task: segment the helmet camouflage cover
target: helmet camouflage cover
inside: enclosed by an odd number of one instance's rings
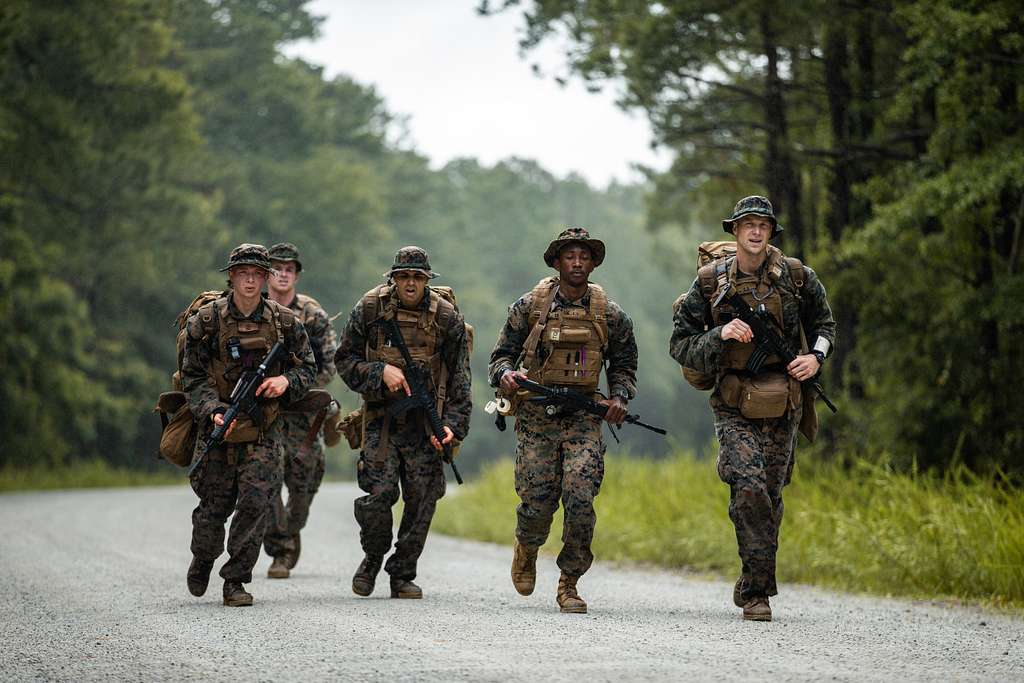
[[[268,251],[265,246],[259,244],[243,243],[234,248],[229,255],[228,265],[220,269],[222,272],[234,267],[246,265],[253,265],[263,269],[269,272],[271,269],[270,257]]]

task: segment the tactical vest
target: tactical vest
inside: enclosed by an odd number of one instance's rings
[[[521,366],[525,368],[530,379],[545,385],[567,386],[586,392],[597,392],[608,344],[607,297],[602,287],[594,283],[589,284],[590,303],[588,308],[570,307],[552,310],[552,304],[558,289],[558,278],[550,277],[542,280],[532,289],[532,304],[529,316],[530,333],[524,345]]]
[[[256,369],[276,341],[284,343],[285,331],[291,329],[295,323],[295,316],[293,311],[268,299],[264,299],[261,319],[257,321],[236,319],[229,312],[229,296],[224,296],[201,307],[197,313],[205,334],[217,341],[218,357],[212,359],[210,373],[221,401],[227,402],[236,383],[244,370]],[[284,368],[279,364],[268,369],[268,377],[282,374]],[[215,313],[220,322],[214,324]]]
[[[405,370],[405,363],[399,350],[388,342],[383,325],[373,323],[387,319],[395,319],[413,361],[429,368],[440,415],[446,398],[447,384],[449,371],[443,359],[442,349],[444,334],[456,312],[453,305],[430,287],[426,291],[429,295],[429,303],[426,309],[419,307],[415,310],[405,309],[392,301],[392,285],[383,284],[369,291],[362,297],[362,307],[365,327],[368,331],[366,343],[365,356],[368,361],[381,361]],[[405,395],[396,393],[394,399]],[[372,334],[374,343],[369,342]]]
[[[793,282],[793,291],[789,293],[799,300],[804,276],[803,264],[797,259],[783,256],[782,251],[770,246],[765,270],[767,282],[754,275],[739,273],[734,255],[703,266],[698,270],[698,281],[705,299],[711,301],[727,282],[731,282],[735,292],[752,308],[758,310],[762,304],[770,315],[770,320],[780,334],[786,337],[782,302],[781,277],[784,270],[788,268]],[[740,343],[734,340],[727,344],[720,360],[721,370],[743,370],[755,348],[755,342]],[[724,325],[734,318],[728,305],[719,305],[711,310],[714,326]],[[767,365],[782,363],[781,359],[773,354],[766,361]]]

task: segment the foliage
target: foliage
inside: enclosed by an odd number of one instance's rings
[[[1004,605],[1024,606],[1024,494],[999,476],[979,477],[961,466],[940,477],[913,471],[903,475],[887,465],[858,461],[850,470],[831,463],[800,464],[786,495],[786,517],[781,532],[778,567],[780,581],[818,584],[848,590],[932,598],[940,596]],[[646,562],[664,567],[712,572],[730,580],[739,572],[734,532],[727,514],[728,488],[719,481],[711,461],[680,452],[663,461],[616,456],[607,459],[605,482],[595,504],[598,520],[592,549],[599,560]],[[437,531],[492,542],[512,544],[517,497],[513,486],[513,463],[507,460],[491,464],[479,479],[439,505],[433,528]],[[545,552],[556,552],[560,548],[561,514],[557,514]]]

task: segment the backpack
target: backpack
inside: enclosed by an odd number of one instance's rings
[[[181,389],[181,379],[180,374],[187,332],[185,328],[187,322],[202,306],[219,298],[226,293],[222,291],[211,290],[202,292],[177,316],[175,323],[178,328],[176,339],[176,369],[172,376],[172,391],[161,393],[154,409],[160,416],[162,430],[158,456],[183,468],[190,464],[197,439],[198,429],[188,404],[188,397]]]
[[[697,282],[706,301],[710,302],[712,296],[727,276],[727,260],[736,255],[736,244],[734,240],[701,242],[697,249]],[[682,366],[681,371],[684,378],[692,386],[701,391],[714,389],[716,380],[716,375],[701,372]],[[803,264],[799,259],[792,257],[784,257],[792,279],[799,290],[803,288],[804,282]],[[686,295],[685,293],[676,301],[677,306]]]
[[[457,300],[452,287],[439,285],[431,285],[430,289],[435,292],[452,305],[457,313],[459,311]],[[475,330],[472,325],[464,322],[469,354],[471,356],[473,351],[474,337]]]

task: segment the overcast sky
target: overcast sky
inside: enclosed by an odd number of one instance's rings
[[[642,114],[626,114],[615,106],[613,92],[589,93],[577,78],[563,88],[549,78],[536,78],[529,65],[536,60],[547,72],[563,72],[560,50],[554,45],[530,53],[527,60],[519,58],[520,11],[513,10],[494,17],[479,17],[475,12],[476,0],[317,0],[307,5],[313,14],[325,16],[319,40],[291,45],[285,52],[326,67],[328,78],[343,72],[361,83],[373,84],[391,112],[407,116],[413,149],[429,157],[435,169],[454,157],[471,156],[488,165],[510,156],[533,158],[559,177],[575,171],[602,188],[613,177],[623,181],[638,179],[629,166],[633,161],[665,169],[668,159],[649,150],[650,128]]]

